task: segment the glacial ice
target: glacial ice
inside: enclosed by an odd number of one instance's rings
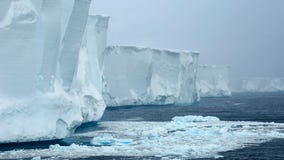
[[[104,53],[104,65],[103,69],[104,79],[106,84],[103,91],[103,96],[108,106],[140,105],[154,105],[177,104],[191,104],[199,99],[196,88],[196,77],[198,53],[194,53],[185,51],[176,51],[156,49],[125,46],[110,46],[112,47],[107,47]]]
[[[212,158],[222,157],[218,153],[243,148],[252,145],[267,142],[275,138],[284,138],[284,124],[257,122],[220,121],[217,117],[187,116],[184,117],[174,117],[172,121],[166,122],[132,122],[128,121],[106,122],[99,122],[99,125],[106,129],[91,132],[76,134],[74,136],[79,138],[90,137],[94,137],[90,142],[95,146],[90,146],[73,144],[69,146],[51,145],[49,149],[13,150],[15,151],[0,152],[0,157],[4,159],[20,159],[36,157],[50,157],[63,159],[85,158],[95,156],[152,156],[164,159],[175,159]]]
[[[200,97],[215,97],[230,96],[231,92],[229,86],[229,67],[225,66],[204,65],[203,65],[198,66],[197,77],[197,86]]]
[[[230,87],[233,92],[275,92],[284,91],[284,78],[258,78],[254,77],[256,78],[244,78],[232,79],[230,82]]]
[[[100,93],[102,93],[104,81],[103,80],[103,74],[102,70],[103,66],[103,56],[104,58],[103,51],[105,50],[107,43],[107,33],[109,18],[111,17],[99,15],[89,15],[87,24],[82,42],[80,52],[81,52],[79,56],[79,68],[81,67],[85,68],[80,70],[86,72],[81,74],[89,75],[93,75],[89,81],[91,81],[87,83],[93,83],[93,84]],[[87,63],[84,61],[88,61]]]
[[[0,75],[0,143],[46,140],[63,138],[70,135],[78,125],[85,122],[98,120],[102,116],[105,106],[103,99],[92,80],[101,74],[97,73],[83,74],[91,71],[81,66],[90,65],[92,66],[99,65],[97,61],[93,61],[83,56],[92,56],[91,54],[83,55],[84,51],[81,46],[82,41],[88,18],[88,12],[91,0],[0,0],[0,7]]]

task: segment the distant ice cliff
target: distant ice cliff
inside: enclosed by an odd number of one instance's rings
[[[104,98],[108,106],[137,105],[154,105],[177,104],[192,104],[198,100],[198,96],[196,86],[197,59],[199,54],[185,51],[176,51],[156,49],[135,47],[131,46],[113,46],[108,48],[105,50],[104,65],[104,77],[106,82],[106,86],[103,93]]]
[[[231,92],[229,86],[229,67],[225,66],[205,65],[201,65],[198,67],[197,78],[197,82],[198,90],[200,94],[201,97],[215,97],[230,96]]]
[[[284,91],[284,78],[240,78],[236,79],[232,79],[230,83],[230,86],[233,92],[273,92]]]

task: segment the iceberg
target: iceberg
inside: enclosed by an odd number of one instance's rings
[[[195,102],[199,99],[196,86],[196,78],[198,53],[196,53],[185,51],[176,51],[157,49],[133,47],[134,46],[110,46],[105,49],[104,54],[103,70],[105,85],[104,84],[103,95],[107,106],[147,105],[164,105],[168,104],[185,105],[191,104]]]
[[[214,97],[231,96],[231,92],[229,86],[229,67],[225,66],[205,65],[201,65],[198,67],[197,78],[197,87],[201,98],[202,97]]]
[[[275,92],[284,91],[284,78],[260,78],[254,77],[256,78],[244,78],[232,79],[230,82],[230,87],[233,92]]]
[[[76,127],[85,122],[96,121],[100,119],[105,108],[105,103],[100,93],[92,80],[100,76],[100,73],[82,74],[91,71],[81,66],[89,65],[94,66],[99,65],[98,62],[88,59],[83,60],[79,57],[84,57],[81,45],[88,21],[88,14],[91,0],[5,0],[0,2],[0,81],[0,143],[20,142],[59,139],[64,138],[72,134]]]

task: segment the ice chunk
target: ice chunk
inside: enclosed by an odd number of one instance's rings
[[[230,87],[233,92],[273,92],[284,91],[284,78],[258,78],[254,77],[256,78],[244,78],[234,79],[230,81]]]
[[[172,122],[177,123],[181,123],[196,122],[212,122],[216,121],[216,122],[220,121],[219,118],[210,116],[205,117],[201,116],[188,116],[178,117],[179,116],[175,117],[172,120]]]
[[[94,146],[77,145],[73,144],[69,146],[52,145],[47,149],[25,150],[8,151],[0,153],[0,157],[4,159],[24,159],[38,156],[43,157],[49,157],[63,159],[85,158],[97,156],[142,156],[155,156],[160,158],[171,159],[175,158],[180,159],[211,158],[221,157],[218,153],[243,148],[248,146],[270,141],[275,138],[284,138],[284,124],[270,123],[254,122],[222,121],[215,117],[186,116],[184,117],[175,117],[172,122],[129,122],[124,121],[116,122],[99,122],[99,125],[105,129],[103,130],[78,134],[76,138],[95,137],[90,141]],[[177,118],[179,123],[176,123]]]
[[[0,2],[0,51],[0,124],[1,128],[0,133],[0,143],[34,141],[42,140],[59,139],[70,135],[75,129],[79,125],[84,122],[93,121],[100,119],[105,108],[105,104],[101,95],[93,84],[92,81],[95,76],[101,76],[93,72],[92,74],[82,74],[89,73],[89,66],[99,66],[98,62],[88,59],[84,51],[80,49],[88,18],[88,12],[91,0],[41,0],[37,1],[33,0],[4,0]]]
[[[178,104],[190,104],[194,102],[198,99],[196,87],[196,75],[198,54],[185,51],[175,51],[136,47],[124,46],[115,46],[106,48],[104,58],[104,76],[106,83],[103,94],[105,100],[108,106],[135,105],[151,105]]]
[[[200,97],[213,97],[228,96],[232,95],[229,86],[229,67],[225,66],[204,65],[203,65],[198,66],[197,78],[197,82],[198,90],[200,94]]]
[[[132,140],[130,139],[119,139],[112,136],[114,135],[108,134],[102,134],[102,135],[98,137],[94,137],[91,141],[92,146],[93,145],[100,146],[104,146],[121,145],[128,145],[132,143]]]

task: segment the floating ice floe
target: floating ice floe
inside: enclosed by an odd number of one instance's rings
[[[92,146],[81,145],[73,144],[69,146],[51,145],[49,149],[27,150],[20,150],[0,152],[0,157],[5,159],[12,158],[46,157],[61,158],[78,158],[96,156],[143,156],[184,159],[193,158],[212,158],[220,157],[219,152],[223,152],[242,148],[270,141],[275,138],[284,138],[284,124],[256,122],[222,121],[215,117],[189,116],[183,117],[174,117],[172,121],[168,122],[131,122],[127,121],[115,122],[101,122],[98,124],[106,129],[103,130],[78,134],[73,136],[82,138],[85,137],[94,137],[91,141]]]

